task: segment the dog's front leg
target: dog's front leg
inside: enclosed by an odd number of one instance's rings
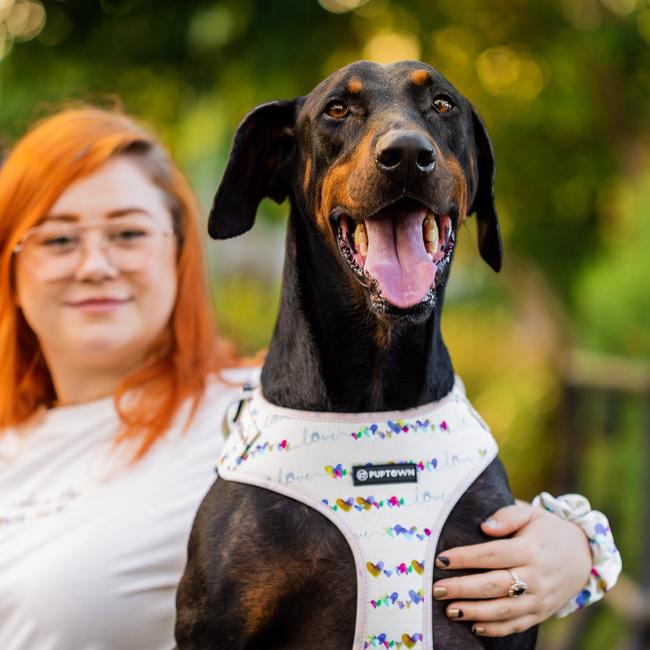
[[[273,618],[275,606],[283,597],[283,572],[278,572],[276,566],[270,567],[264,550],[269,545],[263,538],[256,516],[258,509],[248,493],[255,488],[221,480],[217,480],[206,495],[197,513],[188,544],[188,560],[177,594],[176,640],[179,650],[239,650],[254,647],[253,640],[264,630],[265,624]]]
[[[319,513],[304,505],[283,496],[254,486],[218,480],[209,491],[198,511],[189,541],[187,565],[179,587],[177,602],[176,638],[178,650],[301,650],[314,647],[324,650],[339,650],[352,646],[356,597],[355,568],[351,553],[340,532]]]

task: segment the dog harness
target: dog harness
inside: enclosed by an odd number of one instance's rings
[[[259,387],[239,403],[217,470],[222,479],[264,487],[311,506],[335,524],[345,536],[355,558],[357,579],[357,605],[354,650],[373,648],[402,648],[433,649],[432,592],[434,556],[441,529],[458,499],[497,455],[497,443],[466,397],[459,378],[451,392],[440,401],[406,411],[357,414],[317,413],[280,408],[265,400]]]

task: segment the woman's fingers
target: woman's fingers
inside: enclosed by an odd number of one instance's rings
[[[508,570],[495,570],[480,574],[442,580],[434,584],[434,597],[438,600],[449,601],[445,609],[446,616],[452,620],[465,621],[475,621],[471,631],[480,636],[491,636],[498,637],[523,631],[545,619],[546,615],[543,610],[543,601],[530,584],[523,595],[515,597],[508,596],[508,591],[514,579]],[[528,583],[528,576],[525,567],[517,567],[515,572],[518,579]]]
[[[513,581],[510,573],[504,569],[500,569],[478,574],[474,574],[437,581],[434,585],[434,598],[438,600],[473,599],[492,599],[506,597]],[[523,581],[527,582],[519,570],[517,570],[517,574]]]
[[[483,601],[460,601],[451,603],[445,610],[447,617],[456,620],[484,622],[508,622],[526,616],[534,614],[535,606],[534,597],[525,595],[515,598],[505,597]]]
[[[533,615],[525,615],[512,620],[499,622],[477,622],[472,627],[472,632],[478,636],[495,637],[500,637],[522,632],[539,623],[540,619]]]
[[[457,547],[443,551],[436,557],[435,564],[438,569],[490,569],[509,568],[514,565],[523,565],[527,563],[529,552],[526,546],[526,542],[522,542],[519,538],[505,539],[467,546]]]
[[[483,574],[444,578],[434,583],[434,598],[445,601],[446,613],[449,618],[456,620],[474,621],[475,633],[481,636],[497,637],[523,631],[545,619],[578,593],[587,580],[591,565],[591,554],[586,536],[579,527],[541,509],[523,504],[501,508],[489,519],[482,523],[483,530],[494,537],[513,536],[474,545],[443,550],[436,558],[435,563],[438,569],[489,569]],[[514,580],[508,571],[514,568],[518,578],[527,583],[528,588],[523,595],[510,598],[507,593]]]
[[[518,531],[526,525],[541,512],[539,508],[535,508],[529,504],[523,502],[519,502],[515,505],[507,506],[500,509],[481,524],[482,531],[493,537],[500,537],[511,534]]]

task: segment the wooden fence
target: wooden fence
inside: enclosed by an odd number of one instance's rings
[[[585,407],[597,400],[602,421],[598,428],[607,438],[607,446],[613,450],[621,433],[621,420],[618,416],[624,404],[632,400],[638,401],[642,421],[638,423],[643,435],[638,453],[642,455],[643,479],[640,485],[643,507],[638,513],[637,528],[641,541],[640,573],[632,577],[624,571],[615,589],[605,597],[602,605],[611,608],[626,624],[626,632],[610,650],[650,650],[650,366],[621,358],[574,352],[569,355],[562,373],[564,435],[565,433],[564,464],[561,493],[579,492],[585,472],[589,471],[583,453],[587,436],[592,434],[584,424],[581,415]],[[580,647],[580,641],[594,622],[595,610],[588,608],[570,622],[568,633],[559,645],[544,650],[575,650]],[[617,519],[616,502],[614,498],[605,508],[613,520]]]

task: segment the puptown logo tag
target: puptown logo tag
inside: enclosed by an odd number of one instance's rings
[[[361,486],[377,484],[389,484],[398,483],[417,482],[418,478],[417,473],[417,466],[413,463],[375,465],[353,466],[352,470],[353,484],[356,486]]]

